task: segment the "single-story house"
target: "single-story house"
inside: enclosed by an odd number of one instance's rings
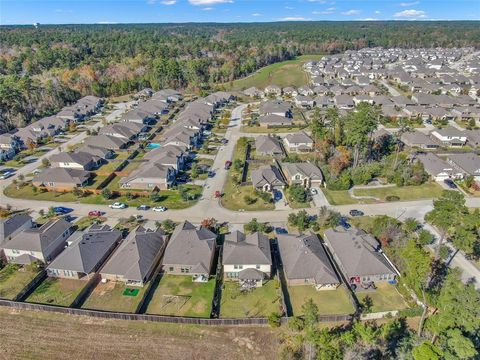
[[[116,137],[108,135],[97,135],[95,136],[91,136],[84,140],[84,144],[98,147],[102,147],[113,150],[117,150],[126,148],[129,144],[131,140],[125,139],[127,138]]]
[[[77,169],[61,168],[47,168],[37,175],[32,180],[32,184],[37,187],[43,187],[53,191],[68,191],[78,187],[83,187],[88,184],[91,176],[91,173],[87,171]]]
[[[465,132],[450,126],[442,129],[436,129],[431,132],[431,136],[439,141],[444,145],[454,147],[461,147],[465,145],[467,140],[467,136],[466,136]]]
[[[452,154],[448,155],[447,160],[456,170],[463,174],[464,177],[469,176],[473,176],[476,182],[480,182],[480,156],[474,153],[460,153],[458,154]]]
[[[440,182],[453,177],[456,177],[455,172],[451,164],[440,158],[436,155],[432,153],[419,153],[415,155],[414,159],[420,161],[423,165],[425,170],[430,176],[434,180]]]
[[[122,188],[145,190],[151,191],[156,190],[164,190],[171,187],[175,179],[175,169],[170,166],[162,165],[153,161],[149,161],[137,169],[127,176],[123,177],[119,182]]]
[[[289,152],[308,152],[313,150],[313,139],[303,131],[298,132],[289,134],[283,139],[285,146]]]
[[[401,141],[406,145],[413,148],[430,149],[436,149],[440,146],[437,141],[432,140],[429,136],[417,130],[410,132],[406,132],[401,135]]]
[[[286,184],[280,171],[276,166],[272,165],[268,165],[259,168],[252,171],[251,176],[252,184],[255,189],[262,191],[270,192],[276,189],[283,189]]]
[[[285,154],[283,150],[282,146],[279,140],[275,137],[267,135],[261,135],[255,138],[255,151],[257,155],[266,156],[283,157]]]
[[[101,157],[84,152],[62,152],[51,156],[49,160],[53,168],[59,168],[80,169],[89,171],[93,170],[97,168],[101,165],[103,161]]]
[[[261,116],[259,118],[259,124],[262,126],[268,127],[283,126],[290,126],[293,124],[293,120],[290,118],[275,114],[271,114],[267,115]]]

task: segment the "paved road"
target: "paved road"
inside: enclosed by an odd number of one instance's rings
[[[241,120],[241,114],[246,105],[240,105],[232,111],[232,120],[224,137],[229,140],[227,146],[222,146],[215,157],[212,168],[216,171],[216,177],[205,179],[203,197],[199,202],[190,208],[181,210],[169,210],[165,213],[155,212],[142,213],[150,220],[161,220],[170,219],[176,221],[182,221],[186,219],[198,224],[208,216],[240,226],[255,217],[262,222],[269,222],[282,226],[287,220],[289,214],[294,210],[288,209],[272,211],[261,211],[241,212],[228,210],[222,207],[219,201],[214,195],[216,190],[222,190],[228,173],[224,168],[225,161],[231,160],[236,142],[242,136],[240,132]],[[433,200],[422,200],[405,202],[333,206],[329,205],[322,192],[319,199],[314,200],[315,208],[306,209],[309,214],[314,215],[318,213],[318,207],[324,204],[346,216],[353,209],[359,209],[367,215],[386,215],[402,220],[412,217],[423,223],[424,215],[433,208]],[[3,188],[11,182],[12,178],[0,182],[0,203],[9,204],[16,209],[29,209],[37,213],[41,209],[46,209],[59,204],[55,202],[15,199],[7,198],[3,193]],[[110,209],[106,206],[75,203],[69,203],[68,206],[74,209],[73,214],[77,216],[86,216],[90,210],[97,209],[105,212],[109,220],[130,216],[138,213],[134,207],[121,210]],[[480,285],[480,272],[459,253],[452,262],[452,266],[458,266],[464,271],[464,279],[474,277],[477,281],[477,286]],[[480,198],[467,198],[466,202],[468,207],[480,207]],[[80,137],[75,137],[71,142],[80,141]],[[26,171],[31,172],[35,167]]]

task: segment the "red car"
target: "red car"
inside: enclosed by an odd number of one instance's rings
[[[102,212],[98,210],[93,210],[89,212],[88,215],[88,216],[93,217],[97,217],[102,216]]]

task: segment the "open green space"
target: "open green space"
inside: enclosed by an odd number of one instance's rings
[[[197,283],[192,281],[192,277],[187,275],[172,275],[164,274],[161,279],[150,301],[146,313],[151,314],[198,317],[210,317],[212,301],[215,287],[215,279],[211,278],[207,283]]]
[[[350,197],[349,191],[345,190],[330,190],[326,188],[321,188],[321,190],[324,194],[328,201],[331,205],[345,205],[354,204],[358,203],[358,201]]]
[[[273,312],[280,312],[281,304],[281,297],[278,280],[275,279],[266,281],[263,286],[247,291],[241,291],[238,282],[228,281],[224,282],[221,299],[220,316],[224,318],[266,317]]]
[[[288,286],[288,292],[294,316],[302,315],[302,305],[311,298],[318,307],[320,315],[329,315],[352,314],[355,310],[349,297],[348,290],[343,285],[335,290],[327,290],[317,291],[313,285],[300,285],[296,286]]]
[[[356,292],[355,294],[358,299],[362,304],[367,296],[371,299],[372,305],[371,312],[378,312],[398,310],[406,309],[408,306],[404,299],[397,290],[396,287],[385,282],[376,282],[377,290],[368,291],[364,291]]]
[[[38,275],[39,271],[38,267],[34,264],[22,266],[15,264],[8,264],[0,270],[0,298],[8,299],[10,300],[14,298],[21,292],[26,285],[27,285]]]
[[[241,209],[246,211],[269,210],[273,210],[275,206],[272,201],[267,202],[262,199],[255,194],[255,188],[251,185],[236,185],[232,179],[231,173],[228,175],[226,183],[224,187],[224,195],[221,201],[223,206],[227,209],[237,211]],[[255,199],[255,202],[247,204],[245,200],[246,196]]]
[[[124,295],[127,288],[131,289],[122,282],[110,281],[106,283],[99,283],[88,297],[82,307],[88,309],[95,309],[108,311],[125,312],[131,313],[135,312],[140,302],[147,287],[147,284],[143,287],[139,288],[139,292],[136,296]]]
[[[437,197],[441,196],[443,189],[438,183],[434,182],[431,182],[416,186],[393,187],[389,187],[366,189],[355,189],[353,193],[357,196],[371,196],[376,198],[382,201],[386,201],[386,196],[394,196],[398,197],[400,201],[437,198]]]
[[[262,89],[269,85],[274,84],[282,87],[291,86],[300,87],[308,84],[307,74],[303,71],[302,66],[306,61],[320,59],[323,55],[302,55],[293,60],[285,61],[269,65],[242,79],[236,80],[233,83],[232,89],[245,89],[253,86]]]
[[[52,278],[49,277],[42,282],[26,300],[26,302],[42,303],[69,307],[70,306],[87,283],[85,280]]]

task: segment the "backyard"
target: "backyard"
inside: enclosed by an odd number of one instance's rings
[[[281,298],[278,279],[268,281],[262,286],[246,292],[241,292],[238,282],[226,281],[223,286],[220,310],[220,317],[225,318],[264,317],[266,317],[273,312],[279,313],[281,308]]]
[[[401,310],[409,307],[394,285],[391,285],[385,282],[376,282],[377,289],[373,291],[364,291],[356,292],[355,294],[359,301],[363,303],[367,296],[371,299],[372,305],[371,312],[379,312],[397,310]]]
[[[25,301],[27,302],[42,303],[54,305],[65,306],[67,307],[71,305],[83,288],[87,283],[86,281],[74,279],[46,278]]]
[[[151,314],[196,317],[202,317],[206,318],[210,317],[213,296],[215,285],[215,278],[211,278],[207,283],[194,283],[191,276],[183,275],[172,275],[164,274],[154,292],[149,304],[146,313]]]
[[[8,299],[12,299],[20,293],[26,285],[27,285],[38,275],[39,271],[38,267],[35,264],[22,266],[14,264],[8,264],[0,270],[0,298]]]
[[[337,290],[328,290],[318,291],[311,285],[301,285],[297,286],[288,286],[288,292],[294,316],[302,315],[302,306],[310,297],[318,307],[319,313],[321,315],[329,315],[352,314],[355,310],[349,298],[348,290],[344,286],[340,286]]]
[[[142,298],[145,291],[148,286],[140,287],[129,287],[121,282],[109,281],[106,283],[100,283],[98,284],[82,306],[82,308],[108,311],[134,313],[135,312]],[[128,289],[138,290],[138,294],[136,291],[127,293]]]

